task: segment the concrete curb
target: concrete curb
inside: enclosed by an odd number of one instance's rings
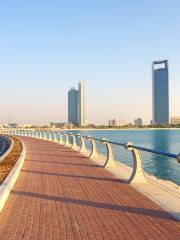
[[[24,143],[21,140],[22,146],[22,151],[19,157],[19,158],[13,167],[8,175],[4,181],[0,186],[0,213],[3,208],[14,185],[19,175],[21,169],[24,162],[26,151]]]
[[[0,158],[0,162],[2,162],[9,154],[13,148],[14,146],[14,142],[12,138],[11,137],[7,137],[10,139],[11,143],[10,147],[9,148]]]

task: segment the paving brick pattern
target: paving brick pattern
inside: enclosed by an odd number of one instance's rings
[[[163,240],[172,239],[180,239],[180,223],[175,220],[158,206],[143,195],[124,182],[113,178],[113,176],[102,168],[73,150],[57,144],[30,138],[22,137],[27,150],[26,158],[20,175],[0,215],[0,239],[5,240],[23,239],[54,240],[58,239],[67,240],[111,240],[124,239],[128,240],[139,239]]]

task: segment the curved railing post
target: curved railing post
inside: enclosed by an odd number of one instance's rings
[[[87,149],[85,143],[84,137],[79,135],[78,137],[80,140],[80,147],[79,152],[82,153],[86,153],[87,151]]]
[[[63,133],[59,132],[59,144],[63,145],[63,141],[62,134]]]
[[[49,131],[45,131],[44,135],[44,139],[47,140],[49,139]]]
[[[54,133],[55,132],[51,131],[49,133],[49,141],[53,141],[54,139],[52,135],[54,135]]]
[[[51,136],[51,131],[48,131],[48,139],[46,140],[51,141],[52,137]]]
[[[54,141],[54,131],[51,131],[51,136],[50,134],[51,138],[50,136],[50,141]]]
[[[38,139],[41,139],[41,132],[42,131],[38,130]]]
[[[134,145],[130,142],[124,145],[126,149],[132,152],[134,163],[133,171],[131,176],[128,182],[131,184],[140,183],[147,183],[148,181],[145,175],[143,168],[143,164],[140,152],[136,149],[130,146]]]
[[[113,151],[112,146],[111,144],[105,141],[105,139],[101,139],[101,143],[106,145],[107,153],[107,158],[105,163],[103,167],[108,168],[116,167],[116,163],[115,163]]]
[[[45,132],[43,130],[41,133],[42,140],[45,140]]]
[[[65,134],[65,146],[70,147],[71,145],[69,141],[69,134],[65,133],[64,136]]]
[[[54,132],[54,142],[57,143],[58,143],[57,132]]]
[[[45,137],[45,131],[42,131],[42,138],[44,141]]]
[[[51,137],[50,132],[50,131],[47,131],[47,140],[50,141],[50,135]]]
[[[76,151],[80,148],[77,146],[76,139],[75,135],[71,134],[70,134],[72,138],[72,144],[71,148]]]
[[[33,137],[36,138],[37,132],[36,134],[36,130],[34,130],[34,132]]]
[[[46,132],[44,130],[42,133],[42,139],[45,140],[46,140]]]
[[[45,140],[45,131],[42,131],[42,139]]]
[[[96,145],[96,141],[90,137],[87,137],[87,140],[88,138],[91,142],[91,146],[92,146],[91,152],[89,158],[92,159],[97,159],[98,158],[98,154]]]
[[[42,131],[40,129],[39,134],[39,139],[43,139],[42,135]]]
[[[39,131],[37,129],[36,133],[36,137],[38,140],[39,136]]]

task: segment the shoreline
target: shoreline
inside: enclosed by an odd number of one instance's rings
[[[120,128],[101,128],[103,129],[99,128],[95,129],[96,128],[89,128],[85,129],[79,128],[76,128],[72,129],[62,129],[60,130],[67,131],[106,131],[104,130],[109,131],[125,131],[132,130],[136,131],[149,130],[149,131],[156,130],[154,131],[161,130],[180,130],[180,128],[124,128],[126,129]]]

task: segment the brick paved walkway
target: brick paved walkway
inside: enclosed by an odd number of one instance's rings
[[[54,239],[71,240],[75,239],[80,240],[107,240],[124,239],[128,240],[137,239],[152,239],[156,240],[173,239],[180,239],[180,224],[172,218],[154,203],[125,183],[115,179],[107,172],[103,169],[97,166],[91,161],[70,149],[64,147],[54,143],[28,138],[23,138],[27,151],[25,162],[23,168],[11,194],[8,199],[5,206],[0,215],[0,239],[6,240],[15,239]]]

